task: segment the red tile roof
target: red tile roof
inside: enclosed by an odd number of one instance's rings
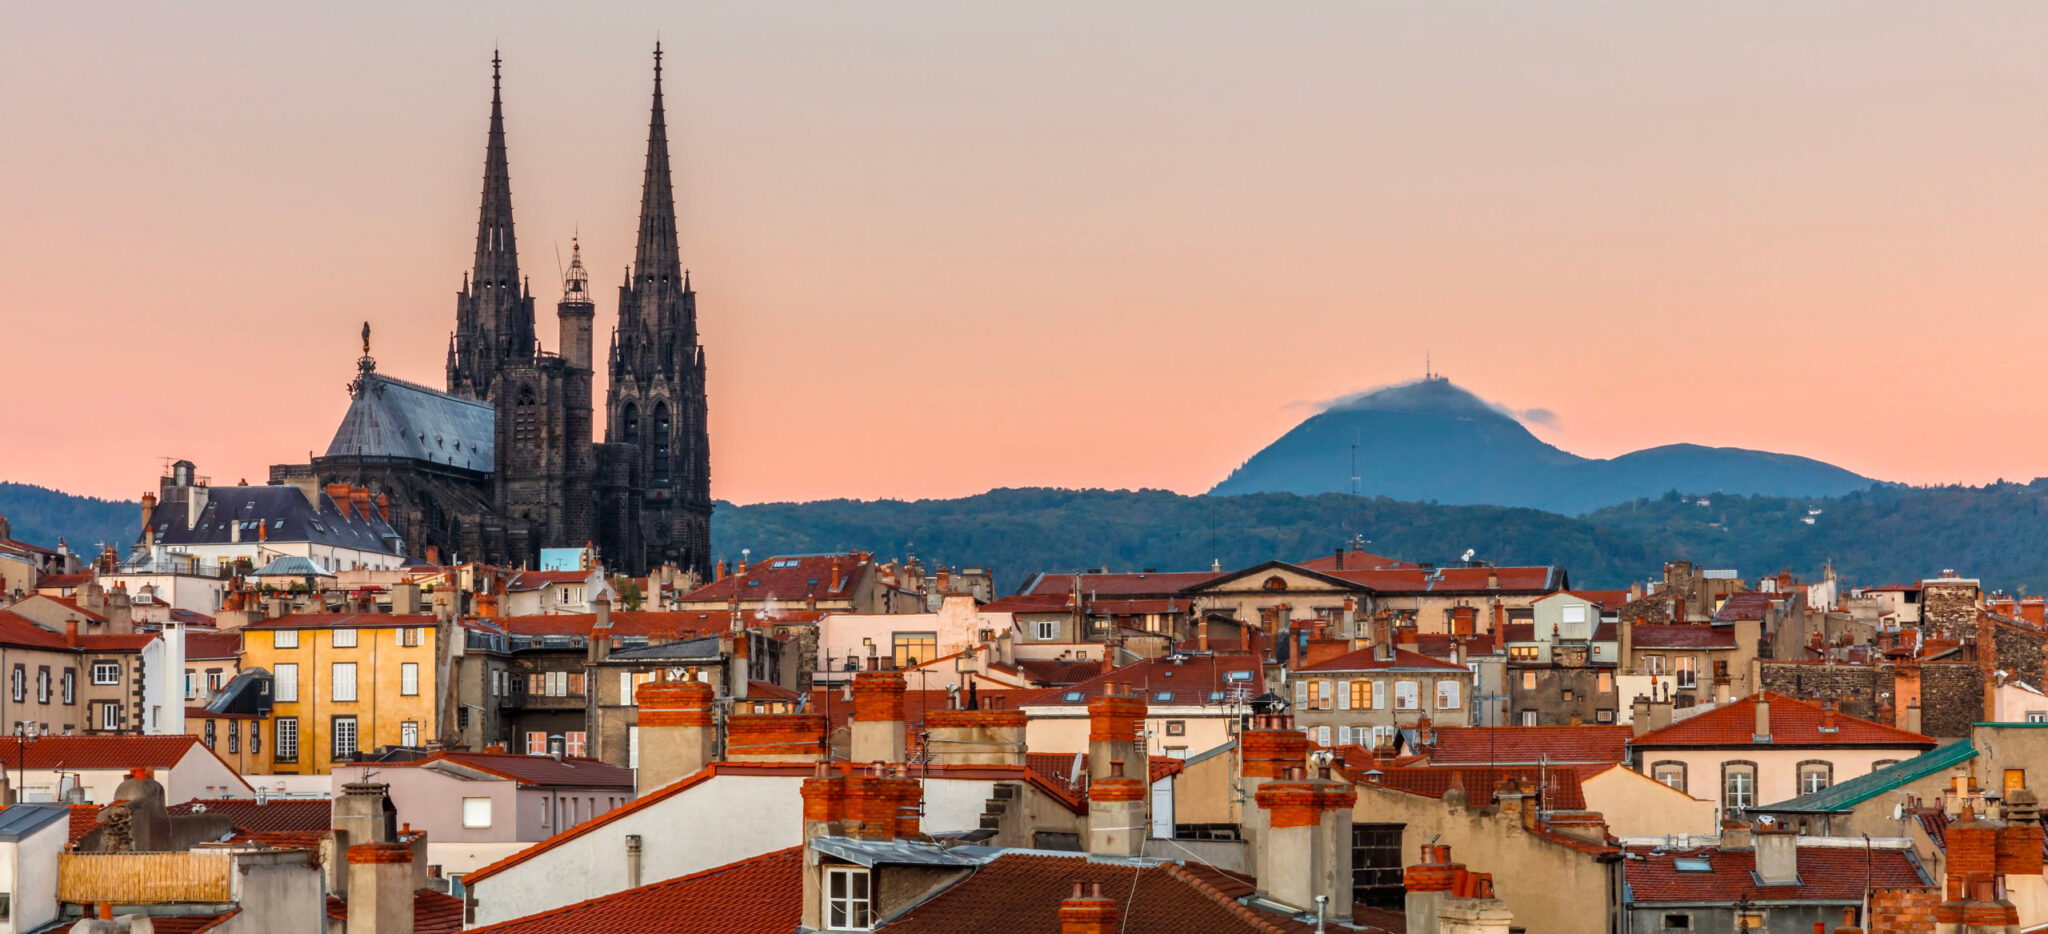
[[[749,680],[747,688],[747,699],[754,700],[771,700],[794,701],[802,696],[799,692],[773,683],[757,680]]]
[[[26,767],[33,769],[88,769],[171,768],[196,749],[202,754],[210,754],[197,737],[182,735],[73,734],[45,736],[25,744]],[[22,768],[23,748],[13,743],[0,743],[0,767]]]
[[[1822,709],[1817,705],[1774,692],[1764,692],[1769,702],[1771,746],[1816,746],[1913,747],[1931,750],[1936,742],[1930,737],[1836,712],[1834,732],[1821,732]],[[1634,738],[1630,744],[1635,747],[1705,747],[1752,746],[1758,695],[1752,695]]]
[[[731,614],[724,610],[711,611],[612,611],[610,633],[615,637],[644,636],[657,641],[673,641],[726,632],[731,628]],[[567,614],[538,614],[494,618],[495,622],[509,634],[517,636],[590,636],[596,621],[595,613],[571,613]],[[781,623],[811,622],[823,615],[820,611],[780,610],[770,617],[755,611],[743,611],[743,622],[751,628]]]
[[[1072,607],[1072,594],[1067,589],[1049,592],[1022,594],[1003,597],[982,605],[981,611],[985,613],[1068,613]]]
[[[1866,883],[1876,888],[1921,888],[1931,884],[1906,851],[1897,849],[1866,849],[1860,845],[1852,847],[1799,846],[1797,854],[1798,878],[1802,884],[1794,886],[1760,886],[1754,877],[1755,851],[1751,849],[1720,850],[1713,848],[1671,849],[1630,847],[1623,863],[1626,880],[1637,904],[1731,902],[1744,897],[1752,902],[1801,901],[1859,902],[1864,896]],[[1676,861],[1705,859],[1711,870],[1702,872],[1679,871]]]
[[[1185,599],[1161,598],[1091,599],[1087,605],[1087,611],[1090,615],[1109,616],[1121,616],[1186,612],[1191,609],[1192,601]]]
[[[735,597],[745,602],[773,599],[781,601],[802,600],[812,597],[822,600],[849,599],[862,578],[873,573],[874,566],[853,554],[826,555],[776,556],[749,565],[745,574],[733,573],[682,596],[680,600],[687,603],[726,602]],[[836,561],[840,569],[838,590],[832,589],[832,567]]]
[[[1342,555],[1341,559],[1344,570],[1401,569],[1420,568],[1418,564],[1355,550],[1347,550]],[[1338,570],[1339,557],[1334,552],[1304,561],[1294,562],[1297,566],[1326,573]]]
[[[271,798],[262,803],[252,799],[200,799],[171,806],[168,810],[173,815],[201,812],[226,816],[237,830],[246,833],[302,832],[326,832],[332,830],[332,801],[328,799]]]
[[[1090,756],[1084,753],[1080,755],[1080,775],[1084,777],[1077,781],[1072,777],[1075,761],[1074,754],[1044,753],[1027,753],[1025,767],[1040,778],[1047,788],[1074,802],[1080,802],[1085,795]],[[1162,756],[1149,756],[1148,783],[1181,773],[1184,767],[1183,760]]]
[[[1105,670],[1105,662],[1101,660],[1030,660],[1018,659],[1015,667],[1031,682],[1037,685],[1058,686],[1074,684],[1100,674]]]
[[[108,618],[103,614],[92,610],[84,606],[76,596],[64,596],[44,594],[39,594],[27,598],[46,600],[57,604],[89,621],[104,622]]]
[[[1689,648],[1710,649],[1734,649],[1736,644],[1732,627],[1720,627],[1710,624],[1681,624],[1635,623],[1632,627],[1631,637],[1634,649],[1658,648],[1673,649]]]
[[[1588,764],[1617,764],[1626,760],[1628,744],[1634,729],[1627,725],[1557,725],[1553,726],[1441,727],[1435,729],[1434,744],[1426,749],[1431,765],[1536,764],[1547,762],[1553,765]]]
[[[98,827],[98,816],[102,806],[89,804],[69,805],[69,842],[77,842]]]
[[[111,653],[140,652],[158,637],[153,631],[127,634],[89,634],[80,636],[78,646],[84,652]]]
[[[1617,611],[1630,601],[1630,590],[1595,590],[1575,589],[1574,593],[1599,605],[1605,611]]]
[[[241,635],[236,632],[210,632],[188,631],[186,637],[186,658],[191,659],[227,659],[237,657],[241,650]]]
[[[1397,647],[1389,660],[1376,657],[1375,647],[1368,646],[1305,668],[1297,669],[1297,672],[1342,672],[1401,669],[1449,670],[1463,672],[1468,671],[1465,667]]]
[[[89,571],[71,574],[55,574],[42,576],[37,582],[38,589],[44,588],[59,589],[72,589],[88,585],[92,580],[92,575]]]
[[[975,932],[979,934],[1047,934],[1061,930],[1058,909],[1077,881],[1100,883],[1104,896],[1118,902],[1118,930],[1124,934],[1230,934],[1234,932],[1310,932],[1314,928],[1275,914],[1262,913],[1241,905],[1218,890],[1212,875],[1196,876],[1174,863],[1144,868],[1091,861],[1085,854],[1060,855],[1010,852],[997,857],[960,882],[908,910],[881,930],[902,934]]]
[[[64,636],[45,628],[24,616],[5,610],[0,610],[0,645],[61,650],[69,650]]]
[[[1184,589],[1214,580],[1222,575],[1211,572],[1136,572],[1132,573],[1080,573],[1080,591],[1085,598],[1150,596],[1155,597],[1177,596]],[[1070,595],[1075,587],[1075,574],[1045,573],[1034,580],[1023,593],[1032,595]]]
[[[1773,599],[1777,595],[1759,592],[1742,592],[1732,594],[1725,599],[1713,618],[1714,622],[1731,622],[1737,620],[1762,620],[1772,607]]]
[[[216,929],[230,919],[239,914],[241,909],[237,907],[221,913],[207,914],[154,916],[150,918],[151,930],[157,934],[202,934]]]
[[[1381,767],[1368,760],[1355,763],[1347,758],[1343,773],[1354,781],[1372,784],[1439,799],[1456,783],[1465,790],[1471,807],[1488,806],[1494,803],[1494,791],[1501,780],[1509,778],[1530,782],[1538,788],[1543,808],[1557,810],[1584,810],[1587,805],[1581,785],[1581,776],[1574,768],[1563,766],[1545,768],[1538,766],[1453,766]]]
[[[251,622],[244,628],[251,630],[303,629],[431,627],[437,622],[432,614],[338,613],[300,613]]]
[[[1017,701],[1015,705],[1084,705],[1088,699],[1109,693],[1112,685],[1125,686],[1149,703],[1181,705],[1223,703],[1210,697],[1220,692],[1227,698],[1232,691],[1247,692],[1245,700],[1264,692],[1261,657],[1252,654],[1222,653],[1188,656],[1178,664],[1170,658],[1150,659],[1107,671],[1099,675],[1070,685],[1052,688]],[[1232,672],[1249,672],[1240,680],[1229,679]]]
[[[830,729],[836,730],[848,726],[853,704],[843,696],[841,687],[811,689],[806,713],[827,715]],[[925,721],[926,712],[951,708],[951,697],[948,691],[940,689],[920,690],[905,690],[905,722],[913,731]],[[1027,702],[1035,693],[1027,690],[977,690],[977,698],[982,709],[1013,709]],[[914,675],[908,679],[914,685],[918,680]],[[965,703],[965,691],[960,696]]]
[[[378,768],[417,768],[444,762],[477,770],[525,785],[542,786],[604,787],[634,788],[634,772],[591,758],[567,757],[558,760],[551,756],[507,753],[443,750],[421,759],[405,762],[378,763]]]
[[[1532,567],[1461,567],[1426,569],[1420,568],[1326,571],[1330,575],[1366,587],[1383,594],[1457,593],[1501,592],[1506,593],[1546,593],[1556,590],[1563,577],[1552,566]],[[1488,587],[1497,578],[1498,587]]]
[[[618,892],[521,918],[473,929],[471,934],[565,934],[600,931],[610,934],[727,934],[731,932],[775,932],[795,930],[802,918],[803,847],[792,847],[680,877]]]

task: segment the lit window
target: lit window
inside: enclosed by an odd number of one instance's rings
[[[1527,671],[1521,673],[1521,688],[1526,691],[1532,691],[1536,689],[1536,684],[1537,680],[1535,672]]]
[[[587,733],[583,731],[573,731],[564,733],[564,755],[572,757],[582,757],[586,755],[587,741]]]
[[[1373,705],[1372,681],[1360,680],[1350,683],[1350,701],[1352,709],[1370,709]]]
[[[872,910],[870,896],[870,877],[867,869],[854,867],[834,867],[827,869],[826,902],[826,930],[851,931],[869,930],[872,924]]]
[[[897,633],[892,635],[892,647],[895,664],[898,669],[914,668],[920,663],[930,661],[937,657],[936,646],[936,633],[926,632],[922,633]]]

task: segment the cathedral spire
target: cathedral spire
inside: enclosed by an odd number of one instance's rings
[[[641,299],[639,311],[650,328],[659,327],[660,321],[648,320],[661,305],[665,294],[680,289],[681,273],[662,88],[662,51],[658,41],[654,53],[654,86],[639,228],[633,273],[635,290]]]
[[[515,295],[520,283],[515,244],[501,92],[501,59],[494,49],[493,60],[493,88],[474,271],[472,281],[481,293],[494,297]]]

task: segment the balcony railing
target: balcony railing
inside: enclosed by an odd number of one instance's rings
[[[59,853],[58,901],[77,903],[151,904],[184,902],[223,903],[231,901],[230,876],[232,854],[225,852],[173,852],[165,853]]]

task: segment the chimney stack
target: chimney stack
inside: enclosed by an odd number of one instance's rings
[[[1148,835],[1147,804],[1147,787],[1144,779],[1126,776],[1126,762],[1118,760],[1109,763],[1109,775],[1091,781],[1088,791],[1087,851],[1094,856],[1131,857],[1142,855],[1144,843]]]
[[[967,709],[963,710],[931,710],[926,713],[923,726],[927,734],[927,752],[938,765],[988,765],[1022,766],[1025,762],[1025,731],[1027,720],[1025,713],[1017,709]]]
[[[1127,685],[1123,693],[1107,694],[1090,699],[1088,709],[1090,726],[1089,743],[1089,769],[1091,782],[1110,777],[1110,764],[1115,761],[1133,763],[1136,771],[1148,771],[1149,754],[1145,742],[1137,735],[1147,716],[1147,704],[1142,698],[1129,694]]]
[[[1251,726],[1240,733],[1239,741],[1241,769],[1238,792],[1242,801],[1251,802],[1264,783],[1282,778],[1290,769],[1304,767],[1310,746],[1307,736],[1295,728],[1290,715],[1261,715],[1253,718]],[[1267,811],[1256,807],[1244,807],[1241,817],[1241,832],[1249,848],[1255,853],[1261,844],[1266,825]]]
[[[802,923],[805,930],[846,929],[865,929],[876,920],[873,916],[825,918],[824,896],[828,863],[810,843],[820,837],[848,837],[871,841],[885,841],[919,836],[919,815],[922,803],[922,786],[918,780],[903,776],[900,765],[896,774],[889,774],[879,765],[867,770],[856,770],[847,762],[836,768],[822,761],[816,763],[814,775],[801,783],[802,830],[806,848],[802,878]]]
[[[415,890],[412,847],[400,842],[377,842],[350,845],[347,852],[349,883],[347,934],[413,934]]]
[[[1285,777],[1264,783],[1253,796],[1258,810],[1265,812],[1265,825],[1256,851],[1256,876],[1262,892],[1272,900],[1305,912],[1316,912],[1318,898],[1326,899],[1326,918],[1349,922],[1352,912],[1351,846],[1356,788],[1350,782],[1329,777],[1327,766],[1315,778],[1305,777],[1301,767],[1290,767]]]
[[[1771,741],[1770,705],[1769,694],[1764,692],[1758,692],[1754,705],[1755,719],[1753,741],[1759,743],[1767,743]]]
[[[1104,896],[1100,882],[1089,884],[1075,880],[1071,895],[1061,903],[1058,915],[1061,925],[1060,934],[1117,934],[1118,911],[1116,902]]]
[[[904,675],[897,671],[862,671],[855,674],[852,686],[853,706],[850,727],[850,759],[856,762],[879,762],[900,763],[906,761],[905,699],[907,684]]]
[[[1797,832],[1795,828],[1775,826],[1759,826],[1752,831],[1751,841],[1755,854],[1755,871],[1764,886],[1795,885],[1799,882],[1797,855]]]
[[[657,681],[640,684],[633,698],[638,707],[639,765],[636,774],[636,794],[642,796],[703,770],[712,760],[716,736],[712,708],[714,693],[709,684],[696,681]]]

